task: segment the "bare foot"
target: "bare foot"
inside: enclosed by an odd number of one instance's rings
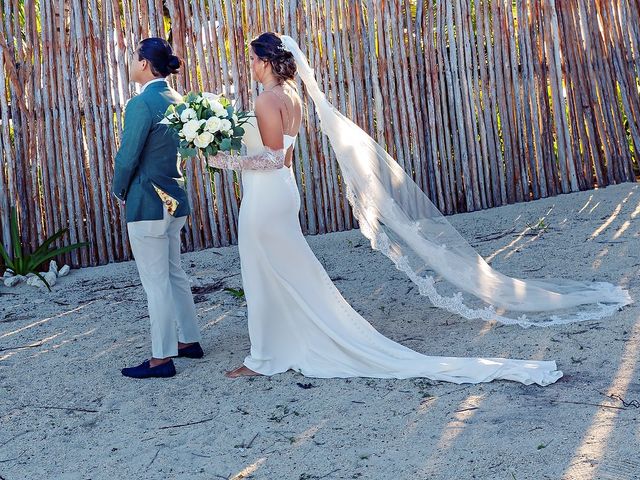
[[[170,357],[164,358],[158,358],[152,357],[150,360],[150,367],[155,367],[169,362],[171,359]]]
[[[237,368],[231,371],[225,372],[225,376],[229,378],[236,378],[246,376],[260,376],[263,375],[250,369],[243,365],[243,366]]]

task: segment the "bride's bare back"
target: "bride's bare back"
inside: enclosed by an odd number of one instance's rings
[[[294,86],[290,82],[286,82],[263,91],[256,100],[255,107],[255,113],[262,140],[264,145],[274,150],[280,150],[284,148],[284,136],[296,137],[302,121],[302,106],[300,98]],[[291,167],[294,146],[290,146],[286,153],[284,166]]]

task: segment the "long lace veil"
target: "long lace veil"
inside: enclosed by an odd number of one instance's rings
[[[578,321],[599,319],[632,302],[628,291],[609,283],[578,281],[562,279],[524,280],[503,275],[492,268],[455,229],[394,159],[364,131],[334,108],[328,101],[315,80],[314,73],[297,43],[290,36],[281,36],[284,48],[294,56],[300,76],[320,118],[322,132],[327,136],[336,155],[347,190],[347,195],[363,235],[369,239],[372,247],[385,255],[418,286],[420,294],[428,297],[434,305],[469,319],[495,320],[508,324],[518,324],[523,326],[564,324]],[[507,311],[520,312],[514,316],[506,316]],[[463,297],[461,291],[473,296]],[[434,273],[445,280],[435,278]],[[451,290],[451,284],[459,291]]]

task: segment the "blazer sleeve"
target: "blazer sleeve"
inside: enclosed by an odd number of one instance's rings
[[[121,200],[125,201],[127,196],[132,178],[140,162],[141,153],[146,142],[147,138],[152,126],[152,116],[146,104],[142,98],[134,97],[127,104],[125,111],[124,127],[121,140],[121,144],[115,158],[115,167],[112,188],[112,193]]]

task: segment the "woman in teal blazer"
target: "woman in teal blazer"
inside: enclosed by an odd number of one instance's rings
[[[147,296],[151,327],[152,357],[135,367],[121,369],[124,376],[138,378],[174,376],[176,372],[172,357],[199,358],[203,356],[194,303],[188,279],[180,263],[180,232],[190,211],[188,198],[177,152],[179,141],[177,135],[160,122],[168,106],[181,102],[181,96],[167,84],[166,77],[179,71],[182,63],[165,40],[160,38],[147,38],[138,45],[130,64],[130,80],[143,85],[140,93],[127,102],[121,145],[116,157],[112,189],[113,194],[125,203],[127,226],[131,246],[144,290]]]

